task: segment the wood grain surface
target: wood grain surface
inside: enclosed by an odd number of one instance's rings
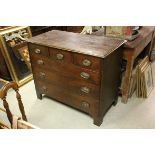
[[[124,42],[123,40],[115,39],[102,36],[97,36],[87,35],[76,33],[69,32],[63,31],[54,30],[42,34],[35,37],[30,38],[28,41],[29,42],[45,46],[61,49],[78,53],[81,53],[98,57],[104,58],[116,49],[120,47]]]

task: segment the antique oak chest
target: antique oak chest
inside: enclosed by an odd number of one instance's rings
[[[37,96],[40,99],[42,99],[42,93],[51,98],[75,108],[89,114],[94,120],[94,124],[101,125],[104,115],[112,105],[117,103],[118,93],[118,88],[120,84],[121,65],[122,49],[122,45],[124,41],[116,39],[107,38],[102,36],[94,36],[62,31],[55,30],[33,37],[28,40],[28,47],[29,47],[32,69]]]

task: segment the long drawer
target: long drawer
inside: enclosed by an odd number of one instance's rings
[[[99,96],[100,86],[96,85],[93,84],[88,82],[73,78],[67,78],[54,73],[55,72],[50,72],[46,70],[44,70],[44,75],[43,72],[39,69],[34,69],[33,73],[34,77],[35,80],[45,82],[52,86],[51,87],[55,86],[59,88],[60,89],[64,89],[64,91],[67,91],[76,95],[81,96],[85,96],[91,99],[99,100]]]
[[[82,68],[73,64],[68,64],[62,63],[55,61],[51,60],[53,59],[37,56],[39,55],[31,55],[32,68],[35,72],[35,69],[40,68],[42,71],[42,73],[45,69],[53,73],[58,74],[61,76],[68,78],[73,78],[81,80],[92,83],[98,85],[100,84],[100,72],[94,71],[92,71],[88,69]],[[38,74],[40,74],[39,72]]]
[[[35,83],[36,83],[38,88],[39,88],[39,92],[59,101],[69,105],[73,107],[75,107],[79,109],[88,113],[90,113],[94,112],[97,108],[99,104],[99,100],[93,100],[89,97],[83,96],[83,95],[81,96],[74,93],[69,92],[71,91],[65,91],[67,90],[63,87],[60,87],[55,84],[56,85],[50,85],[48,82],[36,80]]]

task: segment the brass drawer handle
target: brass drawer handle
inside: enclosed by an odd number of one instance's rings
[[[45,78],[45,73],[41,72],[40,71],[39,77],[41,78]]]
[[[57,61],[58,60],[62,60],[64,57],[64,55],[60,53],[56,54]]]
[[[88,94],[90,91],[91,90],[87,87],[81,87],[81,91]]]
[[[39,60],[38,59],[37,64],[42,65],[44,64],[43,60]]]
[[[43,86],[42,89],[43,91],[47,91],[47,87],[45,86]]]
[[[42,53],[41,52],[41,50],[39,49],[35,49],[35,53],[38,54]]]
[[[87,79],[91,78],[90,77],[90,75],[89,74],[85,72],[81,72],[81,74],[80,74],[82,78]]]
[[[89,66],[91,65],[91,61],[87,59],[84,59],[82,62],[83,65],[88,67]]]
[[[81,103],[82,107],[87,108],[90,106],[89,103],[85,102],[87,101],[82,101],[82,105]]]

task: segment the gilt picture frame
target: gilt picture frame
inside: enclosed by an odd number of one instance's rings
[[[145,91],[144,96],[147,97],[149,96],[154,86],[153,79],[152,70],[150,62],[144,69],[142,73],[143,73],[144,77],[143,75],[144,79],[144,83]]]
[[[137,96],[140,97],[147,98],[150,94],[153,89],[154,85],[152,71],[151,62],[150,64],[149,57],[147,56],[142,60],[141,60],[138,66],[137,75]]]
[[[0,46],[2,50],[3,55],[7,64],[12,80],[16,82],[19,86],[21,86],[28,82],[33,78],[31,70],[27,65],[27,64],[20,53],[22,48],[26,55],[25,57],[29,57],[29,53],[27,50],[27,46],[26,39],[30,38],[32,36],[31,31],[29,26],[17,26],[15,27],[10,27],[0,31]]]
[[[106,26],[105,29],[105,36],[110,37],[120,38],[123,39],[127,39],[131,38],[132,35],[132,31],[131,26]]]

